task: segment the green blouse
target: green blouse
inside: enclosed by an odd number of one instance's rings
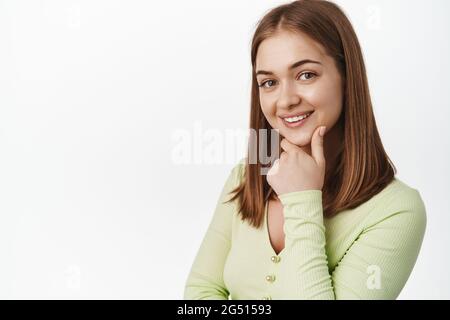
[[[426,227],[426,211],[419,192],[396,178],[379,193],[366,202],[353,209],[343,211],[331,218],[323,218],[322,191],[310,190],[283,194],[278,197],[283,205],[285,241],[285,248],[277,255],[271,246],[267,225],[267,202],[262,228],[257,229],[242,221],[237,213],[237,202],[222,203],[230,198],[228,192],[238,185],[243,177],[246,159],[244,158],[232,170],[224,186],[210,223],[189,273],[184,290],[184,299],[231,299],[235,300],[280,299],[396,299],[404,286],[414,266],[420,250]]]

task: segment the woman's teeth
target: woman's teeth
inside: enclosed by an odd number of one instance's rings
[[[312,112],[301,116],[300,116],[289,118],[285,118],[286,121],[290,123],[297,122],[304,119],[308,117],[312,114]]]

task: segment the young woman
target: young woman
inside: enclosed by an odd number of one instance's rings
[[[281,154],[266,175],[261,174],[262,163],[250,163],[248,156],[234,167],[224,187],[212,219],[187,279],[184,295],[186,299],[396,299],[404,286],[418,257],[426,226],[426,211],[419,193],[395,177],[396,170],[383,148],[374,117],[363,58],[357,37],[349,21],[339,7],[329,1],[303,0],[280,6],[267,13],[259,23],[253,38],[251,54],[253,69],[250,129],[277,129],[281,138]]]

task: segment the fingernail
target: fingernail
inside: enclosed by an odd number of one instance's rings
[[[323,126],[319,129],[319,133],[321,137],[323,137],[325,133],[326,129],[326,128],[327,127]]]

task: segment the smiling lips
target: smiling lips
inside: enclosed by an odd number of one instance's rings
[[[300,114],[294,115],[285,116],[281,116],[281,119],[282,117],[284,123],[289,127],[296,127],[304,123],[306,120],[314,111],[308,111]]]

